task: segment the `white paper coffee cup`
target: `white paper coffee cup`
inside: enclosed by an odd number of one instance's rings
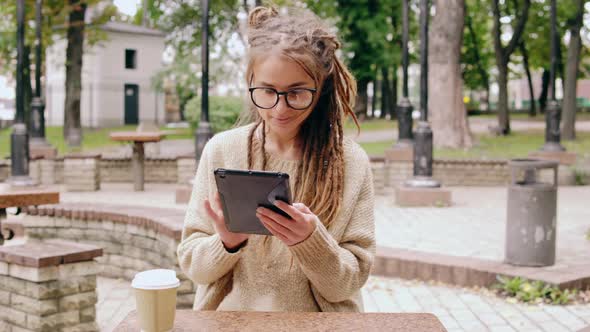
[[[159,332],[168,331],[173,328],[176,308],[176,300],[177,290],[180,284],[178,279],[174,270],[162,269],[155,269],[141,272],[136,274],[132,282],[132,286],[135,291],[137,312],[141,330],[147,332]]]

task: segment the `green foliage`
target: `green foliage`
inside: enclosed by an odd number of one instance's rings
[[[16,61],[16,1],[8,0],[0,0],[0,74],[12,76]],[[67,30],[68,15],[72,9],[65,0],[44,0],[42,10],[43,15],[42,28],[42,52],[56,40],[56,37],[64,38]],[[106,38],[105,34],[99,27],[108,21],[118,19],[117,9],[114,5],[110,4],[100,6],[100,11],[95,12],[90,23],[85,26],[85,39],[87,44],[92,45]],[[31,46],[33,51],[35,44],[35,0],[25,0],[25,45]],[[85,1],[89,8],[103,2],[100,0],[88,0]],[[30,62],[34,63],[33,57]]]
[[[490,20],[490,9],[488,3],[477,0],[466,0],[466,12],[463,42],[461,58],[461,62],[463,69],[463,76],[465,87],[472,90],[483,90],[489,88],[490,80],[488,72],[495,62],[493,48],[492,31],[492,20]]]
[[[241,98],[237,97],[221,96],[209,96],[209,119],[214,132],[220,132],[232,128],[237,121],[240,114],[244,108],[244,105]],[[197,128],[201,114],[201,97],[194,97],[187,102],[186,109],[186,115],[187,119],[190,123],[193,130]]]
[[[305,0],[307,7],[323,18],[331,19],[336,22],[339,36],[344,45],[343,54],[345,60],[358,81],[370,81],[374,79],[378,68],[398,66],[401,62],[402,0],[382,1],[373,0],[353,1],[342,0],[332,1]],[[410,30],[411,36],[415,36],[416,31],[414,14],[410,12],[410,19],[414,28]]]
[[[493,288],[497,289],[504,295],[526,303],[546,303],[562,305],[570,302],[577,295],[577,290],[571,290],[567,289],[562,291],[558,287],[547,284],[541,281],[532,281],[519,277],[509,278],[507,277],[497,276],[498,283],[493,286]]]

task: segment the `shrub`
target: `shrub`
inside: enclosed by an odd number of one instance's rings
[[[577,289],[571,290],[567,289],[562,291],[558,287],[547,284],[541,281],[532,281],[518,277],[512,278],[497,276],[499,283],[493,286],[493,288],[498,289],[502,295],[527,303],[539,303],[562,304],[567,304],[575,298],[577,293]]]
[[[212,128],[215,133],[223,131],[232,128],[236,122],[239,115],[245,107],[242,98],[229,96],[209,96],[209,117]],[[201,97],[194,97],[187,102],[185,110],[185,115],[194,131],[198,126],[201,114]]]

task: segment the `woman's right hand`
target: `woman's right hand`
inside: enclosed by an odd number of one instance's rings
[[[215,206],[213,206],[209,200],[205,199],[204,205],[206,211],[209,216],[214,222],[214,227],[226,249],[230,250],[234,249],[238,247],[244,242],[248,239],[248,234],[230,232],[227,228],[224,219],[223,213],[222,213],[220,197],[218,191],[215,194]]]

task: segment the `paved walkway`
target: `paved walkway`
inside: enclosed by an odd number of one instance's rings
[[[468,256],[488,259],[501,260],[503,255],[506,189],[499,187],[492,188],[476,187],[465,188],[455,187],[453,191],[454,206],[447,208],[397,208],[390,197],[378,197],[376,207],[376,230],[378,245],[460,256]],[[411,311],[434,312],[450,331],[575,331],[590,324],[590,305],[562,306],[530,306],[510,303],[484,292],[464,289],[448,286],[373,277],[364,289],[367,311],[381,311],[388,312]],[[569,259],[588,261],[590,242],[584,239],[585,232],[590,226],[586,200],[590,195],[590,186],[580,187],[560,187],[559,192],[557,264],[567,264]],[[154,206],[184,210],[187,206],[174,203],[174,184],[146,184],[146,192],[134,192],[131,184],[112,184],[103,184],[101,191],[88,193],[62,193],[62,201]],[[128,282],[99,278],[99,292],[98,321],[107,332],[134,307],[133,298]]]
[[[435,314],[450,332],[521,331],[544,331],[549,332],[576,331],[590,325],[590,305],[580,305],[560,306],[515,304],[509,303],[489,292],[410,281],[372,277],[362,290],[366,312],[427,312]],[[101,331],[110,332],[130,311],[135,309],[133,294],[127,281],[98,277],[98,293],[97,318]]]
[[[379,246],[401,248],[459,256],[467,256],[486,259],[503,260],[504,248],[507,190],[502,187],[452,187],[454,205],[449,208],[399,208],[395,206],[392,197],[376,197],[376,237]],[[576,187],[560,187],[558,194],[558,221],[557,260],[566,255],[569,259],[586,260],[590,251],[590,242],[584,237],[590,225],[590,213],[587,208],[590,186],[578,186]],[[146,192],[134,192],[131,184],[106,183],[99,192],[61,193],[62,202],[78,202],[154,206],[184,210],[186,205],[176,204],[174,195],[176,184],[146,184]]]

